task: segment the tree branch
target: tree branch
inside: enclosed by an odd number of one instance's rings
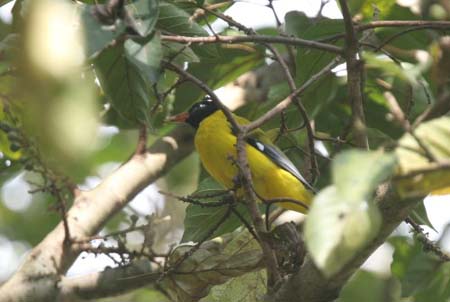
[[[392,191],[388,190],[379,200],[378,205],[382,218],[383,224],[377,236],[364,248],[356,254],[351,261],[336,274],[328,279],[324,277],[315,265],[310,257],[307,257],[303,265],[299,271],[290,277],[288,281],[282,285],[273,297],[271,301],[282,302],[294,301],[303,302],[327,302],[336,299],[341,289],[349,279],[355,272],[367,259],[386,239],[392,232],[407,216],[417,203],[419,199],[411,200],[399,199]]]
[[[352,17],[349,11],[346,0],[339,0],[344,19],[345,31],[345,40],[346,44],[345,49],[345,59],[347,63],[347,80],[348,94],[352,108],[352,124],[355,144],[361,148],[368,149],[368,140],[365,127],[365,117],[363,104],[362,85],[362,62],[358,58],[359,45],[353,24]]]
[[[70,229],[72,239],[76,241],[96,234],[113,215],[121,210],[132,198],[144,188],[156,180],[177,163],[193,151],[192,141],[193,137],[190,129],[181,127],[176,129],[169,135],[160,139],[145,153],[134,156],[115,171],[93,190],[81,192],[75,199],[73,205],[67,213],[67,219]],[[58,283],[61,277],[73,263],[79,252],[64,244],[65,232],[63,223],[61,223],[51,232],[33,249],[17,272],[0,288],[0,301],[54,301],[59,294]]]
[[[354,28],[358,31],[364,31],[370,29],[384,27],[416,27],[431,28],[440,29],[438,28],[446,29],[450,29],[450,21],[435,21],[413,20],[389,20],[385,21],[374,21],[359,25]]]
[[[241,36],[220,36],[222,35],[201,37],[165,35],[161,35],[161,40],[166,41],[185,43],[198,43],[202,44],[209,43],[222,43],[231,44],[247,42],[260,43],[270,43],[291,45],[301,47],[307,47],[326,51],[337,54],[341,54],[343,53],[341,48],[330,44],[309,40],[292,37],[259,35]]]
[[[140,260],[142,261],[136,261],[127,266],[119,267],[111,269],[107,269],[101,272],[94,273],[78,277],[62,277],[58,284],[60,290],[58,299],[90,299],[114,296],[135,289],[145,286],[157,281],[161,274],[152,272],[151,265],[148,261]]]

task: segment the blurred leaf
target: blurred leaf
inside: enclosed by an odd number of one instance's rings
[[[439,196],[439,195],[443,196],[441,195],[449,195],[450,193],[450,186],[446,187],[436,190],[431,191],[431,195]]]
[[[378,0],[374,2],[370,1],[351,0],[347,2],[352,15],[360,14],[363,16],[364,20],[368,20],[372,21],[374,14],[375,10],[379,11],[377,14],[378,18],[383,18],[387,16],[393,8],[395,4],[395,1],[389,0]]]
[[[393,171],[395,163],[395,157],[391,154],[385,154],[381,152],[366,152],[353,150],[341,153],[334,160],[332,164],[332,175],[334,186],[327,187],[316,196],[307,218],[305,226],[305,234],[306,244],[315,263],[327,277],[336,273],[362,248],[369,242],[378,231],[381,222],[380,215],[377,208],[370,200],[377,185],[387,178]]]
[[[431,191],[447,187],[450,185],[450,172],[446,169],[438,169],[439,163],[430,162],[429,158],[426,155],[426,153],[414,137],[409,134],[405,134],[399,141],[399,147],[396,148],[396,154],[399,160],[399,166],[395,182],[397,190],[402,197],[426,196]],[[450,155],[450,117],[443,117],[423,123],[414,130],[415,135],[431,154],[439,161],[448,162]]]
[[[14,0],[0,0],[0,6],[2,6]]]
[[[135,125],[146,124],[148,121],[148,115],[152,101],[151,96],[153,96],[150,83],[146,73],[136,64],[128,49],[132,47],[135,42],[128,40],[125,45],[121,44],[106,49],[95,59],[95,66],[100,83],[106,95],[108,96],[112,106],[122,118]]]
[[[427,287],[420,291],[415,294],[415,301],[420,302],[426,302],[430,301],[437,302],[448,302],[450,298],[450,263],[446,263],[441,265],[438,271],[434,273],[430,279]]]
[[[228,211],[229,207],[228,205],[213,207],[203,207],[199,205],[190,204],[187,208],[184,224],[185,228],[181,242],[186,242],[191,241],[198,242],[202,240],[213,238],[233,231],[237,228],[242,225],[242,221],[236,215],[231,212],[224,222],[219,226],[215,230],[209,237],[205,238],[217,225],[218,222],[223,219]],[[202,180],[197,191],[192,194],[193,198],[204,203],[211,202],[216,202],[222,200],[227,195],[218,196],[214,198],[204,198],[206,196],[223,192],[223,187],[217,184],[212,178],[208,177]],[[249,222],[249,214],[244,204],[240,203],[234,208]]]
[[[371,152],[367,152],[356,150],[340,153],[334,160],[332,166],[332,172],[333,182],[341,196],[349,200],[359,201],[364,200],[369,200],[374,191],[379,184],[390,176],[394,172],[394,168],[396,164],[396,159],[394,155],[377,151]]]
[[[17,56],[20,51],[21,43],[20,39],[20,35],[13,33],[5,36],[0,42],[0,52],[2,57],[0,68],[0,72],[7,72],[11,67],[12,69],[13,61]]]
[[[416,207],[411,211],[410,216],[415,222],[421,225],[425,225],[429,227],[435,231],[437,234],[438,232],[429,219],[426,208],[425,208],[423,200],[422,201],[418,203]]]
[[[404,237],[392,237],[389,241],[395,249],[391,268],[393,275],[399,279],[402,285],[402,296],[407,297],[414,296],[414,301],[421,302],[431,301],[444,302],[450,298],[450,263],[439,260],[435,255],[430,252],[425,252],[420,242]]]
[[[173,274],[164,279],[162,283],[163,287],[174,301],[193,302],[207,295],[212,286],[224,283],[234,277],[243,275],[260,268],[262,257],[262,253],[258,244],[254,238],[246,230],[234,232],[204,243],[191,255],[184,260],[177,268],[177,272],[182,272],[184,273]],[[181,245],[172,252],[168,264],[173,265],[187,253],[192,249],[192,245]]]
[[[356,272],[356,273],[343,288],[337,301],[335,302],[357,302],[361,301],[368,302],[399,302],[400,300],[401,290],[399,282],[394,278],[385,278],[371,272],[360,270]]]

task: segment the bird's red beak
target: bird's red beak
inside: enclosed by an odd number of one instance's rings
[[[174,122],[185,122],[189,117],[189,113],[187,112],[182,112],[182,113],[172,116],[168,117],[167,120],[167,121]]]

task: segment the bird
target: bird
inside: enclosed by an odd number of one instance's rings
[[[306,213],[313,199],[315,190],[305,179],[289,159],[268,137],[262,129],[256,128],[245,139],[248,164],[251,174],[254,190],[259,198],[263,201],[277,200],[277,205],[289,210],[293,210],[302,213]],[[202,163],[207,172],[219,183],[227,189],[234,188],[238,171],[235,161],[237,154],[236,150],[237,138],[233,132],[232,127],[223,112],[214,101],[207,97],[202,100],[193,104],[188,111],[170,117],[169,121],[182,122],[190,125],[196,130],[194,140],[195,147]],[[235,121],[241,125],[250,124],[249,120],[233,114]]]

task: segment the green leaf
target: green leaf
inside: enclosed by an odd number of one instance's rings
[[[420,242],[404,237],[393,237],[389,241],[395,249],[391,266],[392,274],[400,280],[402,287],[402,297],[414,297],[414,301],[422,302],[431,301],[446,302],[450,297],[450,263],[443,262],[430,252],[425,252]]]
[[[111,26],[106,26],[100,23],[93,13],[95,6],[93,5],[77,4],[81,26],[83,32],[85,43],[85,53],[87,58],[89,58],[97,55],[108,45],[114,40],[120,36],[125,32],[126,26],[124,22],[119,19]]]
[[[162,52],[161,43],[160,39],[158,35],[154,35],[152,39],[143,45],[142,45],[131,40],[127,40],[125,43],[125,48],[128,58],[143,72],[145,77],[153,83],[157,82],[159,78],[161,70],[160,69],[160,64],[162,57]]]
[[[393,173],[396,163],[396,159],[394,155],[377,151],[373,152],[368,152],[356,150],[341,152],[334,160],[332,166],[332,175],[333,181],[341,197],[351,200],[369,200],[376,187]]]
[[[362,248],[375,236],[381,223],[381,219],[377,209],[372,203],[368,203],[363,200],[360,202],[349,202],[340,196],[335,186],[330,186],[321,191],[315,198],[307,218],[305,228],[305,235],[307,247],[315,263],[325,276],[330,277],[336,273]]]
[[[450,159],[450,117],[442,117],[421,124],[421,125],[414,130],[415,138],[409,134],[405,134],[399,141],[399,147],[396,148],[396,154],[399,160],[399,167],[397,173],[398,177],[395,182],[398,193],[404,197],[415,197],[424,196],[433,191],[450,186],[450,171],[447,169],[437,169],[440,164],[430,161],[421,145],[425,147],[437,161],[446,162]],[[417,141],[416,138],[420,140],[420,145]]]
[[[170,59],[174,58],[173,61],[178,64],[182,64],[185,62],[200,62],[199,58],[190,47],[178,43],[170,42],[164,41],[166,42],[162,42],[162,48],[164,52],[164,57],[166,57]]]
[[[233,81],[242,74],[259,66],[264,63],[264,52],[262,48],[258,47],[249,50],[222,48],[220,50],[220,57],[213,63],[204,60],[199,63],[195,63],[189,64],[187,71],[206,83],[211,89],[216,89],[228,83]],[[199,90],[197,86],[189,82],[179,86],[176,91],[174,112],[179,112],[186,109],[194,102],[198,100],[204,95],[203,91]]]
[[[151,105],[152,99],[151,85],[146,73],[136,64],[133,57],[125,49],[124,44],[120,44],[106,49],[95,59],[95,67],[102,88],[108,97],[113,108],[122,118],[136,125],[147,123],[149,111]],[[125,43],[129,48],[133,48],[131,45],[136,42],[129,40]]]
[[[157,23],[157,27],[162,30],[175,34],[189,36],[208,36],[208,32],[201,26],[197,23],[191,20],[191,16],[187,12],[173,4],[162,0],[159,5],[160,13]],[[192,48],[196,54],[206,59],[217,59],[219,56],[217,45],[213,44],[208,45],[193,45]]]
[[[224,283],[234,277],[240,276],[257,269],[261,268],[262,254],[261,250],[258,244],[251,234],[246,230],[240,230],[206,242],[197,250],[179,265],[177,267],[177,271],[185,273],[171,275],[163,280],[162,285],[168,292],[173,301],[194,302],[207,295],[212,286]],[[188,252],[192,249],[191,245],[185,244],[176,248],[169,258],[169,265],[173,265]]]
[[[139,0],[135,1],[127,7],[131,14],[134,20],[134,27],[138,32],[142,36],[148,36],[153,30],[155,26],[158,19],[159,11],[159,0]]]
[[[200,302],[233,302],[237,301],[242,302],[250,302],[259,301],[267,291],[266,280],[266,272],[263,270],[258,270],[260,271],[248,273],[242,276],[231,279],[222,285],[214,286],[207,297],[203,298]]]
[[[415,222],[421,225],[425,225],[429,227],[435,231],[436,232],[438,232],[434,227],[429,219],[426,208],[425,208],[423,200],[422,201],[418,203],[416,207],[411,211],[410,216]]]
[[[286,32],[299,38],[311,40],[318,40],[332,37],[345,31],[343,21],[344,20],[323,18],[318,20],[307,17],[303,12],[291,11],[285,15],[286,28]],[[297,54],[296,63],[297,78],[296,80],[298,84],[302,84],[314,74],[320,70],[334,59],[337,55],[330,53],[315,49],[299,48]]]
[[[354,150],[341,153],[335,159],[332,165],[332,177],[334,185],[324,189],[316,196],[306,220],[305,231],[306,244],[312,258],[321,271],[328,277],[336,273],[377,234],[381,221],[380,215],[377,208],[371,201],[372,195],[378,184],[385,180],[393,171],[396,161],[394,155],[380,152],[366,152]]]
[[[363,16],[365,20],[371,20],[372,22],[375,10],[379,11],[377,14],[379,18],[385,18],[395,6],[395,1],[389,0],[366,1],[356,0],[349,0],[348,3],[350,11],[353,16],[359,14]]]
[[[357,302],[361,301],[368,302],[393,302],[400,301],[401,290],[399,282],[394,278],[385,278],[371,272],[359,270],[343,288],[337,301],[338,302]]]

